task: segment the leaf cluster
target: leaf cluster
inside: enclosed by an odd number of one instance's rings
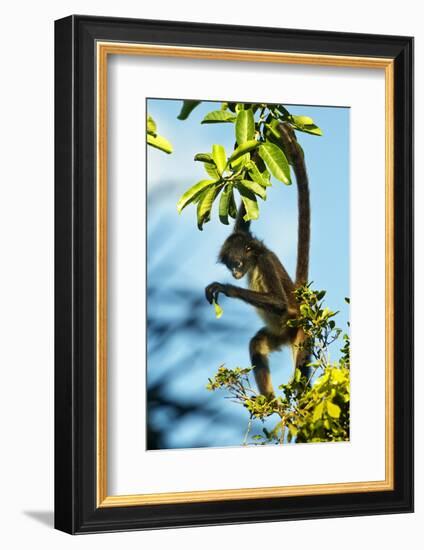
[[[208,113],[202,120],[202,124],[230,123],[234,125],[235,139],[234,149],[228,154],[223,145],[213,144],[211,152],[203,152],[195,154],[194,161],[202,162],[207,177],[189,188],[180,198],[177,204],[177,209],[179,213],[190,204],[197,204],[197,224],[200,231],[211,218],[212,208],[219,195],[219,219],[224,224],[229,224],[229,218],[235,218],[237,214],[235,195],[239,195],[246,212],[244,217],[246,221],[259,219],[259,206],[258,199],[267,200],[267,188],[271,186],[271,176],[287,185],[291,185],[290,161],[279,132],[279,125],[284,122],[296,130],[316,135],[323,134],[310,117],[291,115],[283,105],[222,102],[220,109]],[[200,102],[196,101],[185,101],[178,118],[184,121]]]

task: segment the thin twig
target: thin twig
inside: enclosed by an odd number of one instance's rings
[[[245,447],[247,444],[247,442],[248,436],[250,432],[252,424],[252,415],[250,415],[247,428],[244,439],[243,444]]]

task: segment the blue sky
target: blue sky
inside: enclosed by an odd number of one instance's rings
[[[246,416],[240,407],[223,399],[223,395],[207,392],[204,387],[221,363],[231,368],[249,366],[248,341],[261,328],[261,321],[251,306],[223,297],[219,300],[224,310],[223,318],[215,320],[213,308],[203,301],[204,287],[214,280],[235,283],[225,267],[215,262],[220,247],[232,228],[221,224],[215,211],[202,232],[197,229],[195,208],[188,206],[180,216],[175,207],[181,193],[205,176],[202,163],[193,162],[194,154],[211,151],[213,143],[223,144],[228,152],[234,145],[234,126],[231,124],[200,125],[205,114],[220,107],[220,103],[206,102],[197,107],[186,121],[176,119],[182,103],[180,100],[148,100],[148,111],[158,125],[158,132],[173,143],[174,152],[169,155],[148,147],[148,169],[147,168],[148,222],[148,384],[151,387],[166,379],[161,391],[177,403],[210,403],[211,410],[225,412],[226,426],[208,421],[208,416],[182,415],[183,422],[173,421],[172,433],[166,432],[164,447],[240,445]],[[340,312],[336,319],[338,326],[344,329],[348,320],[348,309],[343,297],[349,296],[349,108],[286,105],[292,114],[310,116],[323,131],[322,137],[296,133],[304,152],[310,181],[312,224],[310,278],[315,288],[327,290],[327,306]],[[297,189],[274,180],[266,202],[260,202],[260,219],[252,224],[252,231],[277,254],[291,275],[294,275],[297,247]],[[292,371],[291,356],[286,350],[270,356],[274,387],[289,380]],[[200,322],[190,322],[190,312],[174,302],[177,295],[183,297],[184,289],[199,300]],[[158,407],[150,419],[159,431],[169,422],[169,415],[161,413]],[[196,353],[190,356],[190,369],[185,366],[187,352],[195,341]],[[163,327],[167,326],[170,336],[160,338],[160,346],[154,347],[157,334],[163,334]],[[155,332],[155,319],[161,319],[162,333]],[[332,351],[332,357],[338,359],[337,347]]]

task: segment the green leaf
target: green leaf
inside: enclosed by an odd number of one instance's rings
[[[265,126],[270,133],[277,139],[280,140],[281,138],[280,134],[274,126],[270,124],[265,124]]]
[[[301,304],[299,310],[300,308],[300,313],[305,317],[307,317],[311,315],[311,310],[308,304]]]
[[[203,162],[205,170],[209,176],[215,180],[219,180],[220,176],[215,164],[215,163],[210,154],[206,153],[199,153],[195,155],[194,160]]]
[[[297,125],[301,126],[310,125],[314,125],[314,123],[313,119],[307,116],[300,116],[292,115],[291,118],[293,122]]]
[[[207,188],[216,184],[216,181],[212,180],[201,180],[193,186],[186,191],[180,198],[177,204],[177,209],[179,213],[189,204],[197,199]]]
[[[259,208],[257,202],[256,196],[249,190],[242,186],[241,185],[238,189],[245,207],[246,213],[244,217],[244,221],[255,220],[259,218]]]
[[[236,140],[238,145],[242,145],[248,141],[253,140],[255,132],[255,125],[254,120],[253,113],[251,109],[239,111],[237,117],[235,126]]]
[[[327,409],[328,413],[332,418],[336,418],[336,419],[340,417],[341,410],[339,406],[330,401],[327,401]]]
[[[231,123],[236,120],[236,116],[230,112],[226,111],[219,110],[210,112],[205,116],[201,122],[201,124],[222,123]]]
[[[318,135],[319,136],[323,135],[322,130],[317,126],[315,124],[312,118],[305,116],[299,116],[292,115],[290,118],[290,122],[294,125],[297,130],[314,135]]]
[[[246,153],[235,160],[233,160],[230,164],[231,169],[235,171],[240,171],[250,160],[250,153]]]
[[[231,193],[230,199],[228,212],[231,218],[236,219],[237,215],[237,207],[234,196],[234,193]]]
[[[153,118],[149,115],[147,121],[147,133],[153,135],[155,135],[156,134],[157,126]]]
[[[312,125],[308,126],[303,126],[302,128],[298,128],[298,130],[302,131],[309,134],[321,136],[323,135],[323,132],[322,131],[318,126]]]
[[[213,186],[206,189],[202,194],[197,206],[197,223],[199,230],[203,230],[203,225],[210,220],[210,215],[213,203],[221,188],[218,188],[217,186]]]
[[[248,169],[250,175],[253,181],[264,187],[270,186],[271,184],[264,174],[260,172],[257,166],[253,161]]]
[[[183,100],[183,105],[179,114],[177,118],[180,120],[186,120],[191,113],[201,102],[202,101],[187,100]]]
[[[219,215],[220,219],[223,224],[228,225],[229,223],[228,218],[231,199],[234,201],[233,188],[231,184],[226,186],[221,195],[219,206]]]
[[[331,374],[332,382],[337,383],[335,384],[343,382],[345,378],[344,374],[338,369],[333,369]]]
[[[214,144],[212,147],[212,157],[214,161],[219,173],[222,174],[224,171],[226,167],[227,162],[225,149],[222,145],[218,144]]]
[[[250,152],[256,148],[259,144],[259,142],[255,140],[250,140],[239,146],[233,151],[229,159],[229,163],[234,161],[243,155]]]
[[[215,300],[214,299],[213,303],[215,310],[215,314],[217,319],[218,319],[222,316],[223,312],[223,310]]]
[[[205,163],[214,164],[215,164],[210,154],[206,153],[197,153],[194,158],[195,161],[200,161]]]
[[[322,300],[325,296],[326,295],[326,291],[325,290],[321,290],[316,293],[316,297],[318,301]]]
[[[173,152],[173,148],[171,144],[168,140],[163,137],[158,135],[154,136],[149,134],[147,134],[147,143],[151,146],[169,154]]]
[[[323,413],[324,403],[322,400],[315,408],[313,414],[313,422],[316,422],[321,419]]]
[[[290,432],[293,437],[297,435],[298,431],[298,428],[293,424],[289,424],[288,427]]]
[[[204,168],[206,172],[209,176],[215,180],[219,180],[220,179],[220,175],[215,165],[205,163],[204,166]]]
[[[276,145],[267,141],[259,146],[259,154],[266,164],[273,176],[280,181],[286,184],[291,184],[290,175],[290,168],[286,157],[280,148]]]
[[[264,188],[259,184],[253,181],[247,180],[242,180],[238,184],[245,187],[249,190],[251,191],[265,200],[266,198],[266,192]]]

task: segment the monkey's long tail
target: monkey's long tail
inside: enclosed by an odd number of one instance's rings
[[[294,131],[288,123],[280,123],[279,128],[284,149],[294,170],[298,189],[298,243],[295,287],[308,283],[310,241],[310,202],[308,177],[304,159],[303,151],[297,141]],[[296,349],[294,354],[295,368],[300,370],[304,379],[309,382],[307,384],[309,387],[312,370],[308,364],[310,361],[310,357],[308,353],[302,350],[301,346],[304,339],[304,333],[302,331],[297,334],[295,343]]]

